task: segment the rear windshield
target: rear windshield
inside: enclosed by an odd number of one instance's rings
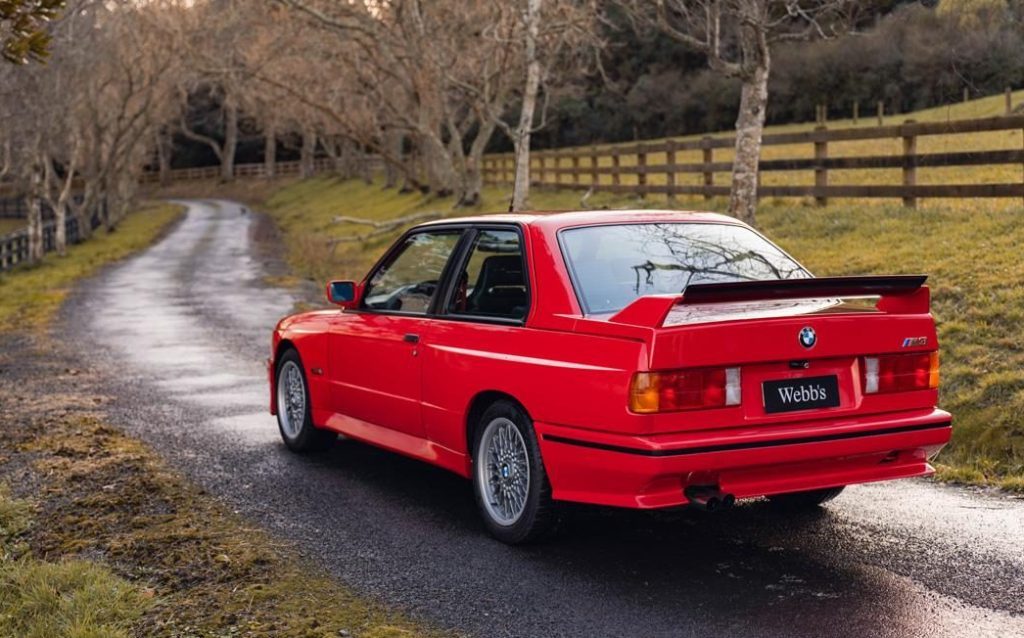
[[[641,223],[574,228],[561,231],[560,238],[576,291],[588,315],[618,311],[640,296],[655,294],[681,293],[689,284],[801,278],[811,276],[777,247],[756,233],[742,226],[708,223]]]

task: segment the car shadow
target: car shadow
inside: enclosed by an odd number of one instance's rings
[[[375,508],[361,513],[377,532],[412,516],[418,533],[444,539],[429,545],[433,560],[457,572],[470,556],[493,556],[494,571],[511,588],[533,592],[546,606],[572,618],[573,628],[610,612],[632,616],[654,636],[672,627],[703,633],[711,626],[718,635],[733,635],[739,619],[780,635],[875,635],[883,625],[887,633],[914,633],[922,624],[919,593],[904,580],[868,565],[841,550],[846,532],[827,508],[800,514],[778,512],[765,501],[745,501],[728,511],[708,513],[682,508],[649,512],[573,505],[565,507],[562,527],[553,537],[532,545],[510,548],[488,537],[478,518],[469,481],[438,468],[352,441],[343,441],[323,455],[302,458],[341,491],[358,484],[360,492],[371,493]],[[494,574],[480,573],[478,560],[474,570],[460,577],[467,587],[479,587],[478,578],[494,589]],[[832,626],[837,606],[842,608],[842,626]],[[817,617],[827,620],[828,628],[806,620]]]

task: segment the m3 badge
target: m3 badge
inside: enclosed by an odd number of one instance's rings
[[[904,348],[913,347],[922,347],[927,345],[928,341],[928,337],[907,337],[902,342],[902,346],[900,346]]]

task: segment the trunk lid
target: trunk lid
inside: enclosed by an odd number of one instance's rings
[[[740,367],[742,401],[740,406],[698,411],[660,414],[654,416],[656,432],[745,426],[935,406],[936,390],[865,395],[862,380],[863,356],[937,350],[935,326],[929,311],[928,289],[922,286],[925,277],[909,277],[869,277],[752,282],[691,286],[683,296],[638,299],[608,321],[653,328],[648,357],[649,370],[658,371],[704,367]],[[822,388],[831,394],[838,390],[838,402],[830,398],[826,407],[771,412],[780,401],[767,395],[801,386]]]

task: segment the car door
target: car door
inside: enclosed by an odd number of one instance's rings
[[[532,353],[531,339],[523,327],[530,309],[530,288],[522,229],[512,225],[488,224],[469,231],[458,259],[452,266],[445,297],[438,305],[438,314],[432,325],[429,340],[422,352],[424,429],[428,439],[450,450],[461,451],[466,447],[464,409],[478,388],[506,390],[517,381],[508,373],[517,368],[517,360]]]
[[[332,408],[337,413],[417,437],[424,436],[421,409],[422,388],[420,343],[428,329],[435,300],[442,285],[448,263],[463,233],[461,228],[441,228],[412,232],[400,240],[368,277],[359,310],[341,312],[332,326],[328,342]]]

